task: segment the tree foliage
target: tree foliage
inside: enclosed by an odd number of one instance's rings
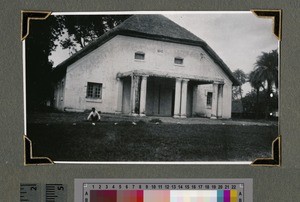
[[[27,109],[30,110],[44,104],[47,99],[52,96],[51,79],[51,72],[53,64],[47,59],[50,54],[58,45],[54,42],[58,39],[62,32],[62,27],[60,26],[59,17],[50,16],[45,20],[31,20],[29,34],[25,40],[26,46],[26,53],[25,57],[26,61],[26,89]]]
[[[238,69],[234,71],[233,74],[235,77],[241,84],[240,86],[234,86],[233,89],[232,95],[234,100],[237,100],[242,98],[242,92],[243,94],[242,86],[247,80],[247,76],[243,70],[239,69]]]
[[[25,41],[26,45],[26,90],[27,110],[31,110],[45,105],[46,101],[51,100],[53,95],[53,88],[51,84],[51,72],[54,64],[48,58],[51,54],[51,52],[56,50],[57,46],[61,45],[63,49],[69,49],[70,53],[73,53],[95,40],[104,33],[129,17],[129,15],[125,16],[121,15],[111,16],[77,16],[73,15],[61,16],[54,16],[50,15],[46,20],[30,20],[30,29],[29,34]]]
[[[277,50],[273,50],[268,53],[264,52],[259,56],[258,56],[257,60],[255,64],[254,70],[250,73],[249,77],[249,81],[252,87],[256,89],[256,103],[258,104],[259,100],[259,96],[260,90],[262,87],[266,93],[264,93],[264,97],[266,105],[264,109],[266,118],[268,117],[270,110],[270,106],[271,102],[270,98],[271,92],[273,95],[273,87],[274,85],[277,90],[278,86],[278,54]]]
[[[67,15],[62,17],[61,23],[66,31],[68,36],[64,39],[60,41],[60,43],[63,49],[69,49],[71,54],[87,45],[98,38],[102,35],[107,31],[113,28],[122,22],[131,15],[90,15],[86,16],[78,15]]]
[[[277,50],[272,50],[270,53],[262,52],[262,55],[258,56],[257,60],[255,64],[254,72],[255,76],[253,77],[252,78],[252,82],[255,83],[259,82],[264,83],[266,83],[267,87],[267,90],[272,91],[272,85],[275,85],[276,88],[278,88],[278,54]]]
[[[269,112],[273,112],[278,110],[278,93],[274,92],[272,98],[271,98],[269,103],[266,103],[265,98],[265,97],[267,93],[266,91],[261,91],[260,93],[262,96],[261,95],[257,101],[257,92],[253,90],[245,95],[242,99],[243,104],[243,108],[245,116],[248,116],[248,118],[265,118],[265,110],[268,106],[269,110]]]

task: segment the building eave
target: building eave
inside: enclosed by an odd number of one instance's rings
[[[109,31],[104,34],[98,39],[82,49],[58,65],[53,70],[54,74],[58,74],[55,72],[66,72],[67,67],[74,63],[83,57],[99,47],[114,37],[118,35],[122,35],[127,36],[147,39],[154,40],[162,41],[166,42],[182,44],[196,46],[203,48],[206,52],[213,60],[222,69],[232,82],[234,87],[235,86],[241,85],[239,81],[235,78],[230,69],[216,53],[212,49],[206,42],[202,41],[193,41],[193,40],[173,38],[160,35],[153,35],[134,31],[130,30],[119,30],[117,27]]]
[[[202,48],[213,58],[214,62],[220,66],[232,82],[232,85],[235,86],[240,86],[241,84],[235,77],[230,69],[224,62],[215,52],[209,45],[205,44],[204,48],[203,46]]]
[[[165,72],[154,70],[150,70],[136,69],[138,70],[133,70],[124,72],[120,72],[117,74],[117,78],[124,78],[130,76],[141,76],[145,75],[149,76],[165,78],[170,78],[174,79],[179,78],[184,79],[188,79],[192,81],[196,81],[201,83],[204,84],[211,84],[213,83],[224,84],[224,79],[201,76],[185,74],[181,74],[172,72]]]

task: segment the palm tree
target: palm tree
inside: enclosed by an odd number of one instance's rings
[[[249,80],[251,84],[255,89],[256,87],[257,95],[257,102],[258,100],[259,88],[262,87],[266,86],[267,95],[266,98],[266,117],[267,119],[269,113],[270,95],[272,93],[272,89],[275,84],[276,89],[277,87],[278,89],[278,54],[277,49],[267,53],[262,51],[262,55],[258,56],[257,61],[256,60],[254,71],[251,72],[249,76]]]
[[[253,71],[249,74],[248,79],[249,77],[249,82],[254,89],[255,89],[256,93],[256,103],[255,108],[256,118],[258,117],[259,107],[258,108],[259,102],[259,96],[260,88],[264,88],[263,83],[259,78],[258,76],[259,72],[257,71]]]

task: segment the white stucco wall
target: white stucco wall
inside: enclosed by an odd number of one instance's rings
[[[196,104],[194,104],[195,110],[194,109],[194,114],[198,116],[211,117],[211,107],[207,106],[207,93],[209,92],[213,93],[213,85],[211,84],[208,84],[204,85],[199,85],[197,89],[197,93]],[[232,96],[231,85],[225,84],[223,88],[223,95],[222,114],[222,118],[231,118],[231,98]]]
[[[65,108],[72,110],[83,110],[90,109],[94,107],[98,110],[106,112],[115,112],[116,108],[116,98],[117,92],[116,83],[117,85],[116,76],[116,72],[113,68],[116,66],[114,64],[116,60],[114,52],[115,48],[113,39],[104,44],[99,48],[93,51],[77,61],[68,67],[66,75],[65,94]],[[86,98],[87,82],[102,83],[102,100],[95,100]]]
[[[64,99],[65,81],[65,77],[63,78],[59,81],[58,80],[55,84],[54,91],[54,104],[55,108],[60,109],[58,110],[63,110],[64,108]]]
[[[223,113],[222,118],[231,118],[232,99],[232,82],[228,83],[225,83],[224,87],[223,88],[223,108],[222,106]]]
[[[221,79],[225,77],[230,81],[220,68],[212,61],[202,48],[195,46],[173,43],[152,40],[146,39],[123,36],[118,36],[113,39],[116,43],[118,48],[118,61],[120,61],[119,67],[119,71],[129,71],[133,69],[152,70],[162,71],[171,73],[174,72],[181,74],[199,75],[200,76],[219,78]],[[145,60],[143,61],[134,60],[134,52],[141,51],[145,53]],[[184,65],[174,65],[174,57],[180,57],[184,59]],[[205,58],[200,59],[200,54],[205,53]]]
[[[78,110],[85,110],[95,106],[97,110],[111,113],[116,111],[117,95],[117,86],[116,76],[118,72],[125,72],[133,70],[153,70],[172,73],[196,75],[224,79],[225,84],[224,89],[224,98],[223,117],[230,117],[231,113],[231,89],[232,83],[227,76],[209,57],[200,47],[138,38],[123,36],[118,35],[101,46],[77,61],[68,67],[65,80],[64,101],[64,108]],[[86,92],[87,82],[103,83],[102,95],[102,99],[96,102],[86,99]],[[138,61],[134,59],[134,52],[141,51],[145,53],[145,61]],[[184,58],[184,65],[174,65],[174,57],[179,57]],[[200,59],[200,53],[204,53],[206,58]],[[196,111],[200,107],[193,107]],[[199,100],[197,97],[192,99],[197,99],[197,104]],[[198,88],[200,94],[202,89]]]

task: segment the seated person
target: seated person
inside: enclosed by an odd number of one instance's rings
[[[96,108],[93,107],[91,112],[87,118],[87,120],[91,120],[93,122],[100,121],[101,117],[99,113],[94,109]]]

